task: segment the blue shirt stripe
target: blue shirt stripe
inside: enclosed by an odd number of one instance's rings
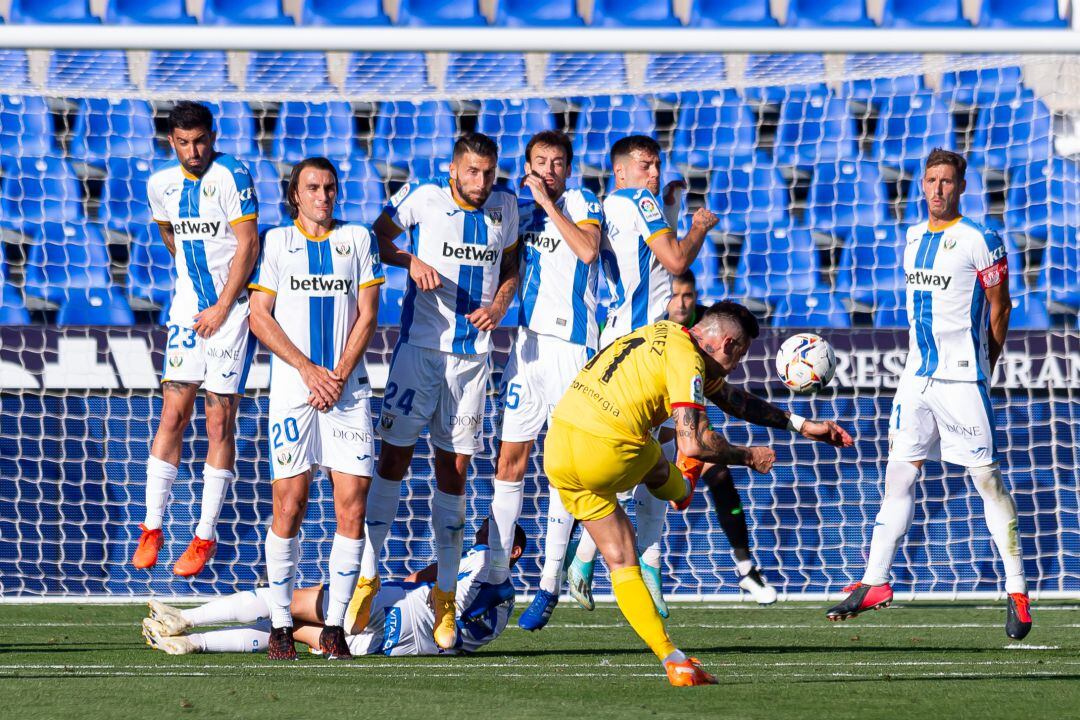
[[[180,240],[185,257],[188,273],[197,296],[199,312],[205,310],[217,302],[217,295],[214,281],[209,269],[203,240]],[[198,218],[200,213],[201,179],[194,180],[184,177],[178,211],[179,219]]]
[[[938,362],[938,352],[933,334],[932,325],[933,312],[931,291],[918,290],[914,292],[914,323],[918,345],[922,357],[920,367],[916,374],[920,376],[931,376],[937,368]]]
[[[586,344],[588,339],[588,309],[584,300],[590,277],[590,267],[578,259],[575,268],[573,287],[573,321],[570,342],[577,344]]]
[[[335,362],[333,343],[333,318],[335,297],[310,297],[309,302],[309,358],[314,364],[332,370]],[[311,275],[333,274],[333,264],[328,242],[307,240],[308,269]]]
[[[648,316],[650,288],[650,278],[649,269],[652,256],[652,252],[644,237],[639,236],[638,245],[638,270],[640,279],[631,299],[631,326],[628,331],[636,330],[649,324]]]
[[[540,288],[541,276],[541,262],[540,251],[531,246],[524,247],[526,271],[521,293],[522,299],[519,312],[519,325],[528,326],[531,322]]]
[[[459,269],[458,284],[455,302],[455,333],[452,345],[453,353],[476,354],[476,341],[480,331],[465,317],[482,306],[483,296],[484,267],[477,265],[461,265]],[[463,244],[488,245],[487,228],[482,210],[465,212],[463,224]]]

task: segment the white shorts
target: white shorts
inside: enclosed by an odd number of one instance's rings
[[[905,373],[901,378],[894,400],[889,422],[889,460],[908,461],[938,459],[966,467],[982,467],[997,461],[998,455],[994,437],[994,414],[990,400],[988,383],[972,381],[953,381],[919,377]]]
[[[524,327],[520,327],[504,372],[500,402],[502,410],[502,424],[499,437],[502,442],[523,442],[536,440],[554,408],[589,359],[587,347],[547,335],[538,334]]]
[[[273,480],[292,477],[321,466],[326,469],[357,476],[372,477],[374,468],[374,446],[370,398],[344,400],[323,414],[308,404],[297,406],[275,404],[272,392],[269,407],[269,443]]]
[[[244,392],[248,373],[257,344],[249,332],[248,317],[248,308],[246,304],[236,304],[216,334],[208,338],[201,338],[191,327],[172,323],[167,326],[167,341],[165,353],[162,382],[175,382],[201,385],[205,391],[221,395],[239,394]]]
[[[425,425],[429,427],[431,442],[436,448],[459,454],[472,455],[482,446],[483,414],[490,368],[488,354],[455,354],[418,347],[400,342],[394,351],[385,390],[379,425],[379,434],[383,441],[399,447],[411,447],[415,444]]]

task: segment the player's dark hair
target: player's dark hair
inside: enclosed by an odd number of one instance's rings
[[[696,288],[696,274],[690,269],[688,269],[683,272],[673,277],[672,282],[677,282],[690,285]]]
[[[739,324],[747,338],[751,340],[757,338],[760,333],[760,327],[758,321],[748,308],[736,302],[728,300],[723,300],[714,304],[705,311],[699,320],[714,317],[730,320]]]
[[[326,157],[311,157],[303,160],[295,165],[292,169],[288,183],[286,195],[286,203],[289,216],[295,220],[299,214],[299,201],[298,197],[300,176],[305,169],[313,168],[330,172],[334,176],[335,186],[338,186],[338,174],[334,165]]]
[[[622,138],[615,142],[610,151],[610,158],[613,164],[620,158],[629,155],[635,151],[639,151],[659,157],[661,153],[660,147],[656,140],[648,136],[642,135],[631,135]]]
[[[170,134],[177,129],[186,130],[205,129],[208,133],[213,131],[213,114],[207,106],[193,101],[180,101],[173,106],[167,117],[167,127]]]
[[[957,153],[941,148],[935,148],[927,158],[924,171],[938,165],[949,165],[955,168],[957,180],[963,180],[966,174],[967,162],[963,156]]]
[[[568,135],[561,131],[549,130],[545,130],[533,135],[528,142],[525,149],[525,157],[527,162],[532,162],[531,153],[534,147],[538,145],[552,147],[564,150],[565,159],[568,166],[573,160],[573,152],[572,143]]]
[[[453,157],[455,161],[466,153],[472,153],[482,157],[497,160],[498,156],[498,148],[496,142],[490,137],[481,133],[465,133],[456,140],[453,150]]]

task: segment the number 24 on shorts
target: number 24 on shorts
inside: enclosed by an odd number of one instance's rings
[[[406,388],[397,399],[395,406],[394,400],[397,396],[399,391],[398,385],[393,382],[389,382],[385,388],[383,404],[384,409],[389,408],[396,407],[403,415],[408,416],[411,412],[415,395],[415,390],[410,388]]]

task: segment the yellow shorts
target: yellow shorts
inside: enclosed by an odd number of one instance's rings
[[[617,505],[617,493],[631,489],[640,483],[663,457],[659,443],[652,436],[641,440],[610,439],[596,437],[558,420],[551,420],[544,448],[544,469],[551,485],[557,489],[567,510],[578,520],[598,520],[613,513]]]

